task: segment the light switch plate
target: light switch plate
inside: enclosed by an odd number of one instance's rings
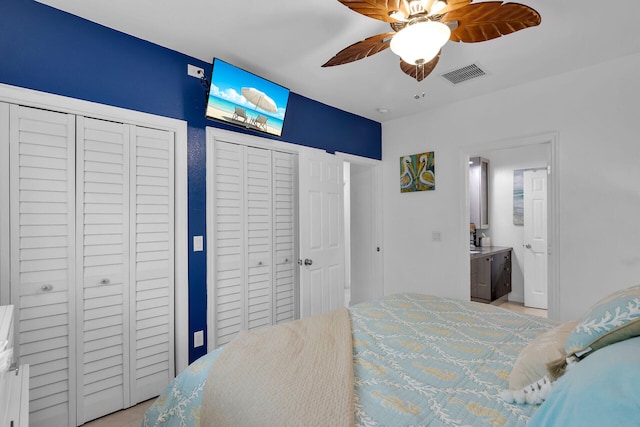
[[[203,236],[194,236],[193,239],[193,248],[194,252],[204,251],[203,250]]]

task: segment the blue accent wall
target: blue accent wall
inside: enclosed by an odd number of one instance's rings
[[[295,93],[291,93],[281,139],[205,119],[206,90],[197,79],[187,76],[187,63],[203,68],[208,76],[211,70],[211,64],[105,27],[30,0],[0,0],[0,82],[12,85],[188,121],[189,271],[189,362],[193,361],[206,352],[206,346],[193,349],[193,331],[206,330],[206,251],[193,253],[193,235],[206,235],[205,127],[210,126],[267,137],[334,152],[338,151],[381,160],[381,125],[377,122],[331,107]],[[286,86],[288,82],[275,82]]]

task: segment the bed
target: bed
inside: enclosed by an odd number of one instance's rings
[[[361,426],[383,425],[390,426],[427,425],[432,426],[525,426],[538,406],[508,403],[499,394],[509,386],[509,375],[521,350],[537,337],[557,326],[558,322],[510,311],[490,305],[416,294],[398,294],[350,307],[348,311],[352,336],[354,425]],[[218,349],[194,362],[173,381],[145,414],[142,426],[197,426],[201,424],[200,410],[209,371],[223,350]]]

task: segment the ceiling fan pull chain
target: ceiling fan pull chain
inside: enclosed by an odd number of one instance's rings
[[[415,77],[418,82],[424,79],[425,75],[424,74],[424,62],[423,60],[419,60],[415,62],[416,68]],[[419,75],[423,74],[422,75],[422,76]]]

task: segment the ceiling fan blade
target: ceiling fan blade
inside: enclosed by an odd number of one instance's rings
[[[499,1],[482,3],[471,4],[446,14],[442,19],[443,24],[449,21],[458,21],[458,27],[451,32],[450,40],[456,42],[463,42],[470,43],[486,41],[530,27],[540,25],[541,18],[537,11],[527,6],[516,3],[503,3]]]
[[[439,51],[437,55],[430,61],[424,64],[422,70],[419,69],[419,67],[413,64],[410,64],[400,59],[400,67],[402,71],[411,77],[418,81],[422,81],[426,77],[434,70],[438,62],[440,57],[441,51]]]
[[[389,47],[391,38],[396,34],[394,31],[373,36],[353,44],[337,53],[335,56],[325,63],[322,67],[326,67],[345,64],[351,62],[373,55]]]
[[[473,1],[471,0],[448,0],[447,5],[442,9],[438,12],[438,15],[442,15],[449,12],[456,10],[468,5]]]
[[[337,0],[341,3],[354,11],[374,19],[386,22],[396,22],[397,20],[391,17],[389,13],[396,11],[400,11],[405,17],[409,16],[408,6],[406,0]]]

